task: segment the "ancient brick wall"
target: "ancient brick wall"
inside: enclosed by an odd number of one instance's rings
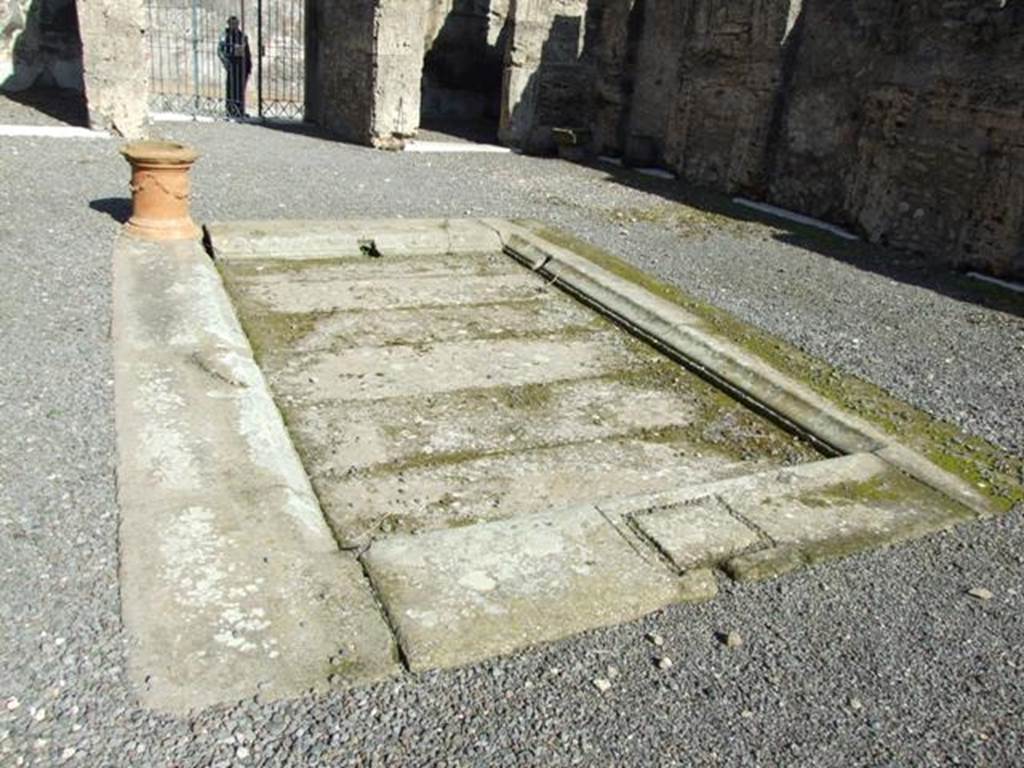
[[[616,64],[626,60],[622,25],[631,0],[593,0],[589,29],[601,30],[601,37],[588,42],[588,63],[595,80],[592,112],[599,151],[620,150],[634,163],[662,162],[688,182],[759,198],[852,226],[874,241],[933,254],[938,261],[1024,277],[1024,0],[978,0],[938,3],[903,0],[734,0],[644,0],[642,25],[630,76]],[[628,124],[618,135],[608,125]],[[620,17],[609,33],[610,13]]]
[[[955,264],[983,267],[997,273],[1024,276],[1024,2],[995,0],[949,3],[870,1],[847,3],[807,0],[800,20],[799,43],[767,193],[782,205],[854,224],[873,240],[942,257]]]

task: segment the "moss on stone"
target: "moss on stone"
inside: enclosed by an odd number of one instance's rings
[[[889,394],[879,387],[851,374],[847,374],[783,341],[742,321],[723,310],[689,296],[676,287],[659,280],[616,257],[573,236],[528,220],[516,222],[557,245],[571,249],[612,273],[680,306],[700,318],[716,333],[760,357],[784,374],[804,383],[819,394],[892,434],[942,468],[970,483],[989,499],[997,510],[1005,511],[1024,500],[1024,488],[1019,481],[1024,475],[1024,459],[1013,456],[981,438],[968,435],[951,423],[937,419]]]
[[[892,471],[877,475],[866,480],[857,482],[842,482],[808,491],[797,497],[798,502],[810,506],[825,506],[853,502],[861,502],[871,505],[903,502],[930,493],[926,486],[897,471]]]

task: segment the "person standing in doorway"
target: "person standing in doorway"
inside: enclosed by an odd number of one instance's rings
[[[240,28],[238,16],[230,16],[227,21],[227,25],[218,47],[218,55],[226,71],[226,97],[225,104],[227,117],[241,119],[245,117],[245,94],[247,82],[252,70],[251,55],[247,36]]]

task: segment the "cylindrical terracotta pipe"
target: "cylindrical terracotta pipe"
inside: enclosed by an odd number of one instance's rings
[[[130,234],[148,240],[177,240],[198,238],[201,232],[190,216],[190,185],[188,173],[198,156],[195,150],[183,144],[173,142],[145,140],[127,144],[120,150],[132,167],[131,185],[133,212],[124,229]]]

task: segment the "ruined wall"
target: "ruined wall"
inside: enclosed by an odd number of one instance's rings
[[[769,137],[784,74],[784,63],[792,44],[791,35],[800,7],[800,0],[737,0],[725,4],[714,0],[646,0],[645,17],[637,62],[637,92],[630,111],[625,149],[626,158],[638,164],[664,162],[694,184],[751,192],[763,187]]]
[[[999,0],[953,3],[858,2],[852,4],[807,0],[800,22],[800,50],[795,64],[768,190],[769,197],[783,205],[856,225],[873,240],[941,256],[951,262],[1024,277],[1024,2]]]
[[[421,77],[424,56],[423,37],[425,6],[414,0],[379,0],[375,22],[377,31],[377,69],[375,77],[373,122],[370,129],[374,139],[387,141],[389,137],[401,137],[414,135],[420,121]]]
[[[593,85],[590,95],[590,125],[593,147],[598,153],[617,152],[626,144],[639,58],[642,53],[641,44],[645,6],[644,0],[589,0],[586,18],[584,63],[592,69]]]
[[[419,122],[420,76],[423,54],[423,0],[314,0],[307,8],[306,59],[308,63],[306,93],[306,118],[348,141],[383,146],[390,144],[394,138],[413,134]]]
[[[502,91],[502,108],[499,136],[504,143],[538,152],[549,151],[554,148],[550,128],[556,126],[580,126],[586,119],[589,91],[593,84],[582,58],[587,0],[513,0],[510,9],[510,29]]]
[[[610,25],[592,17],[588,25],[602,36],[588,44],[588,63],[595,78],[595,150],[621,150],[634,164],[661,162],[689,183],[760,197],[789,208],[850,225],[874,241],[928,253],[951,264],[972,266],[1007,275],[1024,275],[1024,0],[979,0],[943,3],[872,0],[837,2],[830,0],[644,0],[643,19],[631,77],[621,73],[625,0],[599,0],[616,7],[619,20]],[[610,126],[628,122],[618,141]]]

